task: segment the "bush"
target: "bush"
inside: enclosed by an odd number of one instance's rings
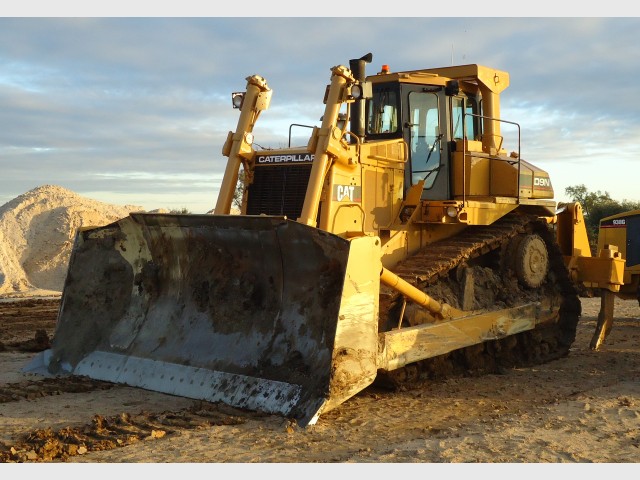
[[[582,206],[585,218],[586,227],[593,252],[596,249],[600,222],[601,219],[619,213],[640,209],[640,201],[624,200],[620,202],[611,198],[608,192],[589,192],[584,184],[573,186],[565,188],[565,194],[571,197],[573,202],[579,202]]]

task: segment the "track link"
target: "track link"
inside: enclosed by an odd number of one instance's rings
[[[578,293],[568,274],[552,228],[537,217],[513,212],[491,226],[470,226],[459,235],[432,244],[398,264],[392,271],[408,282],[424,291],[437,300],[464,310],[490,310],[513,307],[534,301],[559,309],[557,315],[534,330],[468,347],[412,364],[398,370],[381,373],[379,383],[399,386],[418,379],[429,379],[460,375],[478,375],[486,373],[498,373],[507,368],[544,363],[567,355],[574,340],[581,309]],[[543,284],[536,288],[529,288],[519,284],[513,267],[516,242],[525,235],[539,234],[547,248],[549,259],[549,270]],[[403,311],[403,297],[385,288],[381,294],[380,331],[416,324],[411,312],[421,308],[409,303]],[[471,274],[476,285],[471,296],[464,292],[465,276]]]

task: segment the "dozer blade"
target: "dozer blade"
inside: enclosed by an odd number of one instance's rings
[[[79,232],[73,248],[51,349],[41,353],[26,370],[54,375],[69,373],[232,406],[295,418],[302,427],[315,422],[322,411],[330,410],[372,383],[376,375],[378,294],[381,265],[379,239],[372,237],[345,239],[282,217],[217,215],[132,214],[116,223]]]

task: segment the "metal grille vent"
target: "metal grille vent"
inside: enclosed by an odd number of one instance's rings
[[[283,216],[295,220],[300,217],[304,201],[312,164],[268,166],[256,166],[254,173],[254,181],[248,188],[247,215],[257,215],[261,214],[279,216]]]

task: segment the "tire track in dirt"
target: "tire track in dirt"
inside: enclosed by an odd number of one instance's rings
[[[55,430],[51,428],[37,429],[23,436],[22,440],[12,445],[0,447],[0,462],[41,462],[66,461],[72,456],[124,447],[148,439],[156,439],[174,435],[179,431],[204,429],[214,426],[238,425],[244,422],[243,418],[223,412],[217,406],[198,401],[190,408],[179,411],[169,411],[158,413],[147,413],[131,414],[126,412],[108,417],[96,414],[88,425],[77,427],[67,427]]]

